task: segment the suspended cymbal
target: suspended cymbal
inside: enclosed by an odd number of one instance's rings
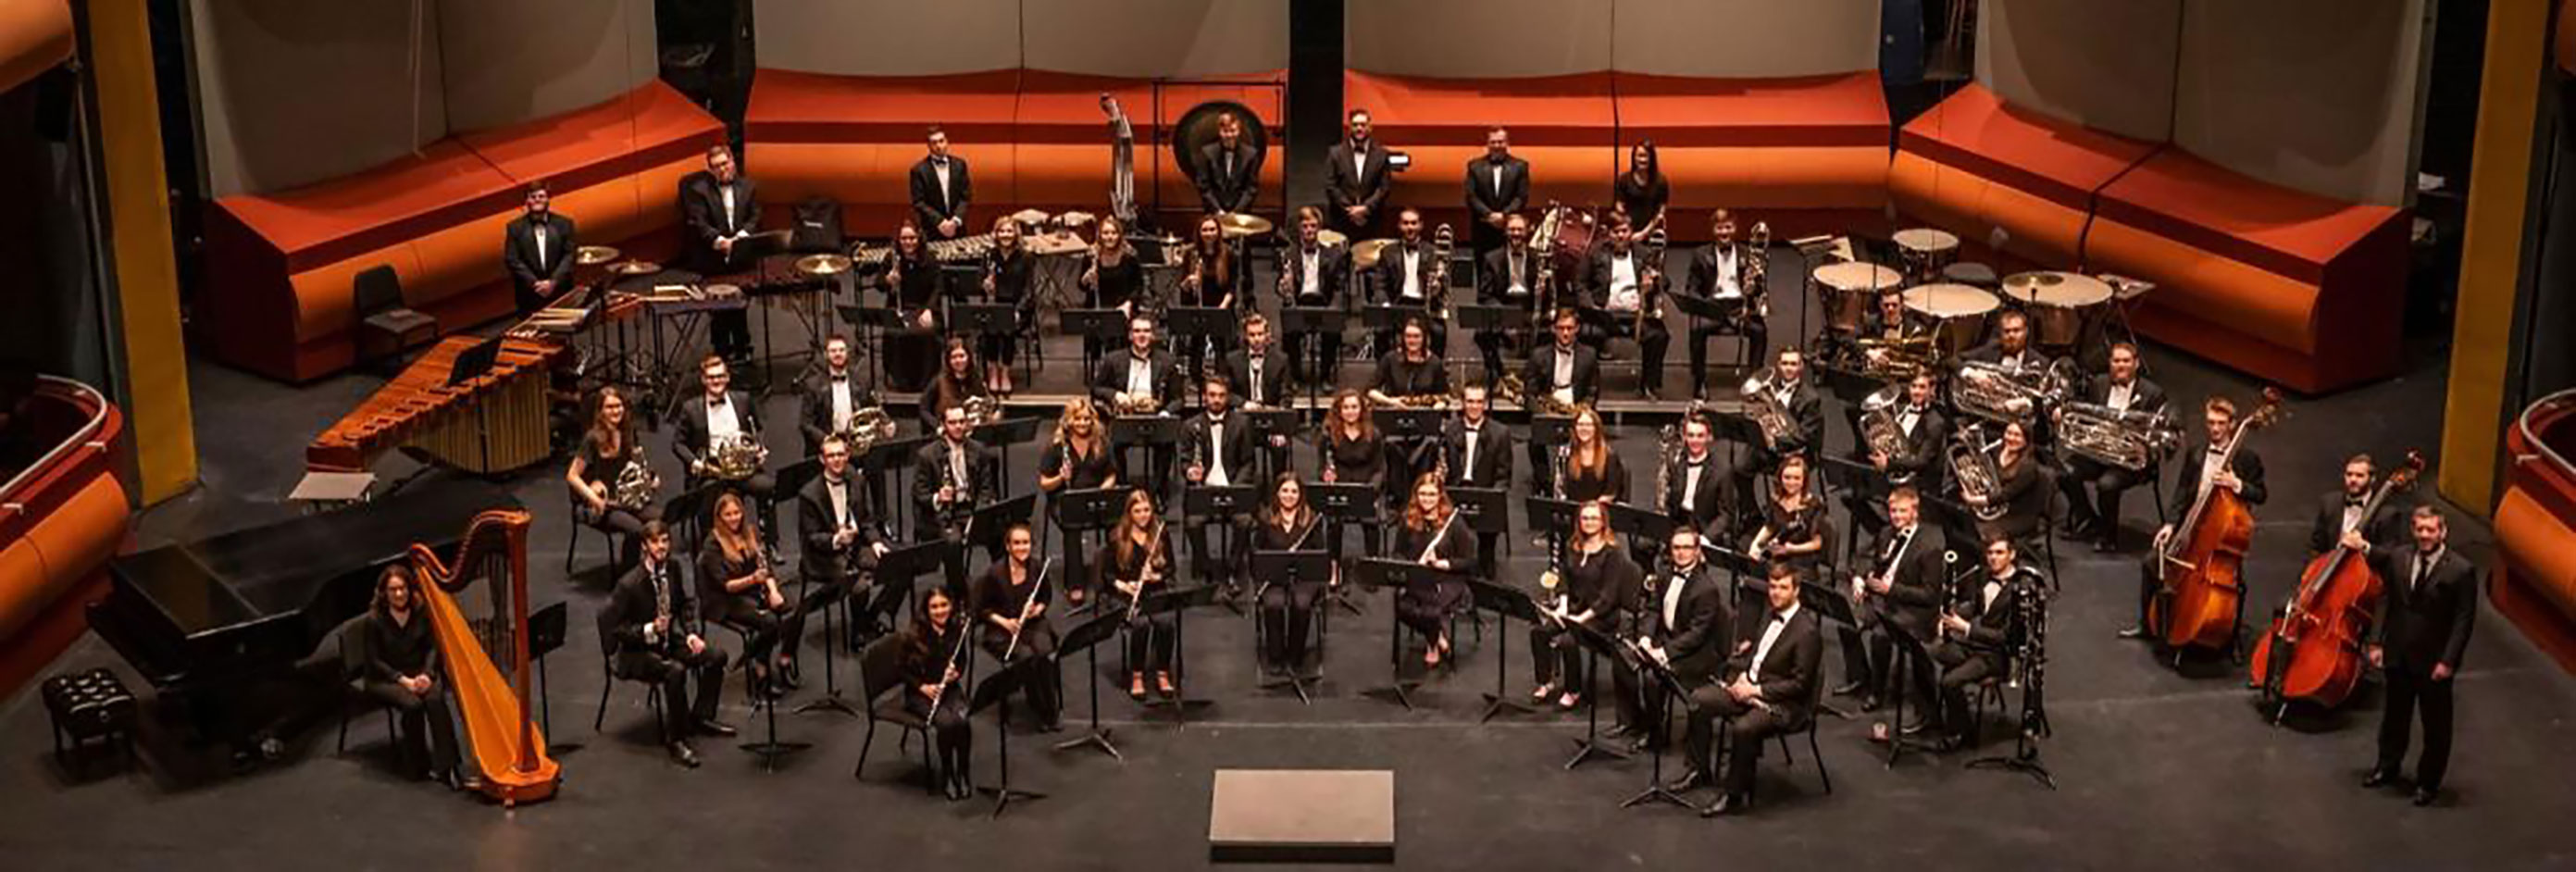
[[[1329,229],[1318,229],[1317,238],[1320,245],[1332,246],[1345,244],[1348,240],[1348,235],[1340,231]]]
[[[851,270],[853,263],[849,257],[842,255],[829,253],[810,255],[800,258],[794,263],[798,272],[807,276],[824,277],[845,273]]]
[[[1390,238],[1378,238],[1359,242],[1352,245],[1352,254],[1354,265],[1360,268],[1374,267],[1383,249],[1397,244],[1398,240]]]
[[[1216,217],[1225,238],[1239,238],[1270,234],[1275,228],[1273,222],[1259,216],[1245,213],[1224,213]]]
[[[1076,228],[1087,225],[1096,220],[1096,216],[1091,213],[1079,211],[1068,211],[1057,216],[1057,220],[1064,226],[1068,228]]]
[[[580,266],[593,266],[608,263],[620,257],[621,252],[614,247],[598,245],[585,245],[577,248],[575,263]]]
[[[662,271],[662,267],[658,264],[650,261],[630,260],[613,264],[608,268],[610,272],[620,275],[629,276],[638,276],[655,274]]]
[[[1013,221],[1025,225],[1043,225],[1052,217],[1044,211],[1031,208],[1022,210],[1009,216]]]

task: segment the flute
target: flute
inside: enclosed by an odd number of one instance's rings
[[[1156,574],[1153,569],[1155,561],[1161,551],[1166,524],[1158,520],[1145,557],[1139,568],[1138,589],[1132,598],[1126,621],[1132,624],[1137,620],[1141,612],[1141,607],[1146,581]]]
[[[948,674],[956,671],[970,633],[965,633],[962,620],[957,622],[958,642],[947,659],[939,684],[935,686],[930,696],[929,717],[936,718],[946,688],[952,682]]]
[[[1049,557],[1043,564],[1032,584],[1032,588],[1028,597],[1019,611],[1015,626],[1001,659],[1006,663],[1010,661],[1028,621],[1030,610],[1034,608],[1038,596],[1044,589],[1047,575],[1054,563],[1054,557]]]

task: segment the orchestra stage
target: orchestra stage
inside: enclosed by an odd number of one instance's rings
[[[1214,701],[1182,727],[1127,700],[1113,650],[1103,653],[1099,717],[1125,758],[1049,748],[1076,733],[1089,711],[1083,671],[1068,668],[1065,735],[1014,734],[1012,785],[1051,794],[989,820],[989,802],[944,803],[923,793],[912,750],[882,734],[861,781],[850,777],[864,725],[836,714],[780,714],[780,738],[816,745],[767,774],[731,741],[699,740],[702,770],[677,769],[656,744],[641,685],[619,683],[598,734],[588,725],[603,685],[591,618],[607,599],[602,539],[585,532],[573,578],[559,575],[571,523],[557,462],[511,481],[536,518],[529,549],[536,603],[569,602],[572,638],[549,662],[554,733],[566,781],[556,799],[510,812],[393,775],[384,722],[369,712],[349,724],[350,752],[337,755],[329,719],[289,735],[284,758],[241,775],[164,727],[147,728],[138,769],[107,762],[68,772],[47,751],[45,713],[31,686],[0,709],[0,851],[31,870],[117,869],[186,864],[190,869],[535,867],[793,869],[857,862],[872,868],[1159,869],[1205,867],[1209,775],[1217,768],[1385,768],[1396,772],[1398,865],[1407,868],[1961,867],[1990,863],[2057,868],[2534,868],[2567,860],[2566,808],[2576,807],[2576,785],[2559,765],[2576,732],[2576,684],[2490,614],[2468,652],[2449,808],[2411,809],[2401,794],[2360,789],[2378,720],[2375,690],[2332,718],[2270,726],[2235,672],[2211,663],[2177,672],[2113,633],[2131,620],[2137,548],[2154,522],[2144,489],[2127,501],[2131,555],[2107,556],[2061,542],[2062,592],[2052,605],[2047,707],[2054,734],[2041,745],[2057,791],[2013,773],[1965,769],[1971,758],[2010,751],[2014,711],[1990,712],[1984,746],[1949,754],[1915,753],[1888,769],[1862,721],[1825,720],[1818,737],[1833,780],[1828,796],[1802,740],[1791,763],[1766,753],[1755,812],[1713,822],[1676,807],[1619,807],[1649,782],[1648,757],[1562,766],[1585,722],[1580,711],[1478,719],[1505,630],[1460,628],[1458,665],[1419,686],[1411,712],[1363,692],[1387,683],[1391,604],[1382,592],[1358,596],[1366,614],[1332,616],[1325,677],[1312,703],[1254,686],[1250,620],[1213,606],[1189,614],[1185,650],[1190,695]],[[296,389],[203,362],[191,369],[206,487],[142,516],[144,548],[291,516],[285,496],[303,470],[300,443],[372,392],[379,379],[348,374]],[[2311,499],[2328,489],[2347,454],[2434,448],[2445,373],[2439,349],[2421,347],[2408,375],[2318,400],[2293,400],[2289,419],[2258,437],[2273,488],[2250,562],[2249,621],[2282,599],[2297,569]],[[2152,372],[2176,397],[2249,396],[2255,385],[2192,359],[2151,347]],[[1505,581],[1526,585],[1543,562],[1515,514]],[[1632,425],[1616,432],[1631,475],[1652,480],[1652,430]],[[1506,693],[1526,701],[1530,686],[1525,627],[1511,626]],[[93,636],[54,665],[57,672],[124,664]],[[977,723],[976,780],[993,782],[995,731],[988,716]],[[821,694],[823,633],[808,633],[803,701]],[[731,684],[723,717],[754,739],[762,728]],[[2483,563],[2492,552],[2482,527],[2460,523],[2454,541]],[[1024,394],[1071,390],[1061,357]],[[656,465],[673,471],[666,429],[647,438]],[[1851,444],[1841,413],[1828,410],[1832,447]],[[793,453],[791,427],[770,427],[772,449]],[[766,414],[786,421],[794,396],[768,397]],[[1035,444],[1014,448],[1009,468],[1030,471]],[[1631,376],[1613,375],[1605,392],[1633,397]],[[854,684],[855,659],[837,665],[845,696]],[[1419,671],[1419,648],[1408,638],[1406,671]],[[1843,675],[1830,644],[1825,676]],[[1463,336],[1451,355],[1473,360]]]

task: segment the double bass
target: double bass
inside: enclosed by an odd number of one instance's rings
[[[2149,629],[2168,647],[2178,652],[2186,648],[2233,650],[2241,611],[2243,590],[2242,566],[2256,523],[2249,507],[2234,491],[2213,485],[2214,477],[2204,477],[2192,506],[2155,554],[2160,586],[2148,615]],[[2281,395],[2277,389],[2266,389],[2261,406],[2239,419],[2214,463],[2219,470],[2229,469],[2246,436],[2253,430],[2268,425],[2278,418]]]
[[[2309,563],[2293,596],[2258,642],[2252,654],[2248,682],[2263,691],[2265,701],[2276,704],[2273,718],[2277,721],[2292,700],[2330,708],[2338,706],[2348,697],[2361,675],[2370,628],[2385,584],[2361,553],[2338,544]],[[2391,494],[2411,486],[2425,464],[2419,452],[2410,451],[2404,463],[2391,471],[2367,501],[2361,515],[2364,524],[2375,517]]]

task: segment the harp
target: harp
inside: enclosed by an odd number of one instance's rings
[[[551,798],[561,777],[557,763],[545,754],[546,743],[528,707],[532,679],[528,638],[527,539],[530,516],[522,510],[487,511],[473,518],[459,545],[453,565],[445,563],[426,545],[413,544],[410,557],[450,681],[450,687],[486,794],[508,806]]]

